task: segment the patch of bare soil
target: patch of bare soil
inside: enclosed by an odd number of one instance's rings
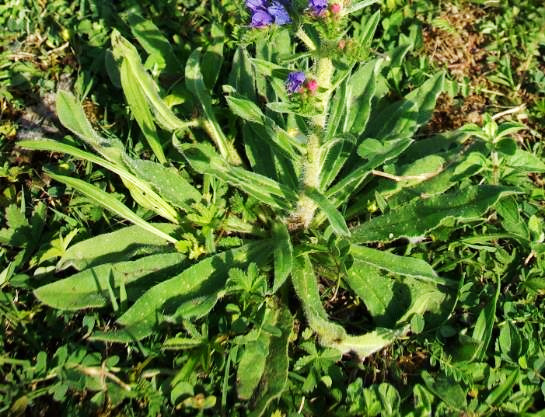
[[[483,34],[479,33],[476,27],[477,22],[485,15],[482,8],[470,5],[466,5],[461,9],[451,3],[432,23],[425,26],[423,32],[424,49],[427,55],[436,63],[447,68],[458,79],[465,77],[472,79],[479,78],[485,67],[486,52],[483,47],[486,39]]]
[[[423,34],[424,51],[436,66],[447,68],[457,81],[468,80],[470,85],[475,87],[488,84],[483,74],[487,70],[486,57],[487,53],[484,46],[486,40],[484,35],[477,30],[477,23],[485,14],[481,8],[467,4],[462,8],[449,4],[443,12],[430,24],[424,25]],[[429,134],[458,128],[467,123],[479,123],[483,112],[489,103],[484,95],[472,93],[464,97],[454,99],[443,93],[439,98],[436,108],[431,120],[426,129]]]

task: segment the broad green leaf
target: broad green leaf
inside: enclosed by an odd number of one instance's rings
[[[133,299],[142,292],[142,287],[148,287],[159,280],[167,278],[171,275],[175,274],[186,257],[177,253],[159,254],[147,256],[134,261],[101,264],[39,288],[34,291],[35,296],[43,303],[55,308],[65,310],[76,310],[94,307],[104,307],[108,305],[110,300],[109,292],[111,287],[118,294],[121,285],[126,286],[129,299]],[[139,288],[134,291],[132,286],[138,284]]]
[[[397,282],[393,279],[385,275],[379,268],[355,258],[354,263],[348,271],[344,279],[357,296],[364,302],[367,309],[373,318],[375,323],[380,326],[393,326],[406,310],[410,304],[410,292],[405,284]]]
[[[207,144],[179,144],[178,147],[193,169],[202,174],[209,174],[229,183],[268,205],[278,208],[285,209],[289,209],[293,203],[297,200],[297,196],[294,191],[266,177],[241,168],[230,165],[224,158],[220,156]]]
[[[158,238],[157,235],[138,226],[128,226],[113,232],[102,234],[77,243],[69,247],[58,262],[57,266],[57,270],[62,270],[71,267],[80,270],[104,263],[111,263],[115,261],[125,261],[138,256],[149,255],[160,252],[169,252],[174,249],[167,240]],[[151,223],[152,226],[169,235],[174,235],[179,227],[168,223]]]
[[[455,219],[462,221],[469,221],[479,219],[491,207],[495,205],[500,198],[516,193],[513,189],[499,186],[481,185],[483,186],[470,186],[458,191],[425,199],[419,199],[397,208],[361,224],[352,230],[352,242],[357,243],[376,241],[391,241],[403,237],[411,239],[423,237],[430,231],[444,223]]]
[[[48,175],[54,179],[71,187],[93,200],[99,205],[129,221],[154,234],[161,239],[167,240],[172,243],[176,243],[178,240],[172,237],[155,227],[138,216],[121,202],[108,193],[82,180],[70,177],[54,174],[48,171]]]
[[[250,262],[255,262],[259,267],[270,259],[270,241],[259,241],[210,256],[188,268],[178,275],[159,284],[146,291],[117,321],[124,328],[112,333],[96,333],[94,339],[122,342],[141,339],[150,335],[157,326],[166,321],[172,322],[191,317],[198,317],[210,310],[221,295],[226,282],[229,269],[245,265]]]
[[[266,361],[269,351],[270,335],[265,332],[261,332],[261,336],[255,341],[250,342],[245,345],[241,360],[238,365],[237,376],[237,387],[238,397],[243,400],[247,400],[251,397],[259,382],[265,369]]]
[[[267,108],[272,111],[278,113],[298,115],[306,118],[318,116],[322,114],[317,108],[303,107],[288,102],[278,101],[273,102],[268,102],[266,105]]]
[[[360,49],[360,53],[370,52],[370,47],[380,20],[380,10],[378,10],[372,15],[367,17],[364,25],[359,28],[356,32],[354,36],[354,40]]]
[[[293,262],[293,250],[291,240],[287,226],[280,222],[275,222],[272,227],[274,243],[274,280],[272,293],[275,293],[282,285],[291,273]]]
[[[346,237],[350,236],[350,232],[346,224],[343,216],[327,198],[322,194],[315,189],[306,186],[305,191],[305,195],[306,195],[317,204],[318,207],[323,211],[329,222],[333,230],[337,235]]]
[[[330,321],[321,301],[317,283],[317,279],[314,273],[313,267],[307,254],[295,257],[293,262],[292,281],[296,294],[301,301],[304,312],[310,328],[317,333],[322,344],[328,346],[335,340],[343,340],[346,336],[346,331],[339,325]]]
[[[376,75],[382,64],[382,59],[376,59],[362,65],[352,75],[347,82],[347,90],[345,102],[345,114],[343,130],[344,133],[350,133],[357,137],[364,131],[371,111],[371,103],[374,96]]]
[[[449,286],[456,286],[456,282],[440,277],[427,262],[416,258],[400,256],[388,252],[356,245],[351,245],[351,253],[355,260],[368,264],[374,267],[379,268],[397,274],[411,277],[438,285]]]
[[[148,182],[159,195],[174,205],[188,211],[193,202],[199,202],[202,197],[201,193],[186,180],[183,176],[179,174],[175,168],[168,168],[152,161],[135,159],[131,159],[128,163],[138,177]]]
[[[159,162],[163,164],[167,162],[162,146],[160,138],[155,125],[152,113],[145,95],[136,79],[128,60],[124,59],[121,64],[120,73],[120,79],[125,97],[133,115],[143,133],[149,145]]]
[[[255,402],[251,405],[252,411],[248,417],[262,417],[269,406],[271,402],[279,398],[285,389],[288,379],[289,358],[288,353],[289,342],[293,327],[293,318],[287,308],[283,306],[278,306],[276,326],[281,330],[281,335],[277,337],[271,337],[269,348],[269,352],[266,361],[266,365],[259,386],[258,391],[255,395]]]
[[[230,163],[239,166],[242,162],[232,142],[228,141],[216,118],[212,105],[212,100],[204,82],[200,64],[201,56],[200,50],[196,49],[191,54],[186,62],[185,73],[185,82],[186,86],[197,99],[201,106],[204,113],[205,120],[203,123],[205,129],[208,133],[222,156]]]
[[[100,136],[92,127],[86,116],[82,106],[71,93],[61,90],[57,92],[56,103],[57,114],[63,126],[75,134],[110,162],[122,163],[122,156],[124,152],[123,144],[117,139],[109,138],[107,139]]]
[[[254,71],[250,59],[248,51],[240,46],[235,52],[233,57],[229,79],[230,86],[234,87],[236,92],[253,101],[256,97],[254,77]]]
[[[427,388],[449,406],[457,410],[462,411],[466,409],[467,405],[466,393],[464,391],[461,386],[451,379],[441,375],[439,376],[433,376],[426,371],[422,371],[421,375]]]
[[[273,337],[281,337],[283,332],[275,326],[278,324],[278,317],[282,310],[277,305],[273,305],[272,308],[266,308],[264,318],[258,329],[253,330],[257,335],[253,337],[244,344],[244,350],[240,361],[238,365],[237,376],[237,390],[239,398],[249,400],[257,387],[262,377],[266,367],[266,362],[269,351],[271,340],[271,333],[264,329],[273,327],[276,331]]]
[[[337,133],[345,115],[345,111],[347,91],[347,82],[348,81],[344,80],[335,91],[330,106],[330,113],[329,117],[327,121],[326,128],[324,136],[324,146],[328,144],[331,140]]]
[[[129,189],[134,198],[142,205],[153,210],[166,219],[174,223],[178,223],[178,216],[176,211],[160,196],[151,188],[149,184],[131,173],[126,169],[125,165],[111,163],[106,160],[87,152],[63,143],[51,140],[29,140],[17,142],[19,146],[29,149],[40,150],[45,150],[53,152],[62,152],[73,156],[79,159],[86,160],[101,166],[115,173],[121,177],[124,183]],[[126,160],[127,157],[122,156],[122,160]],[[137,193],[141,193],[141,199]]]
[[[373,265],[363,261],[355,256],[353,264],[348,270],[344,279],[352,290],[363,300],[374,321],[378,326],[387,327],[401,326],[406,325],[413,315],[420,316],[427,312],[442,315],[446,309],[442,308],[448,294],[438,289],[435,285],[407,276],[398,276],[390,274]]]
[[[506,157],[506,162],[508,166],[524,172],[545,172],[545,162],[540,158],[529,152],[517,149],[513,155]]]
[[[378,114],[373,114],[372,121],[369,125],[365,133],[365,137],[382,138],[380,139],[407,137],[412,137],[416,130],[430,118],[438,96],[442,90],[445,76],[444,73],[439,73],[425,82],[422,86],[409,93],[404,99],[399,102],[394,103],[384,108],[377,109]]]
[[[241,96],[233,94],[226,96],[226,100],[229,107],[233,113],[241,118],[250,122],[257,123],[262,123],[265,116],[261,110],[254,102],[247,99]]]

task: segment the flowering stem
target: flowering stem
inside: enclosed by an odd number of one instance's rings
[[[299,200],[295,211],[291,217],[301,223],[306,228],[310,225],[317,207],[315,202],[305,195],[303,189],[307,187],[318,189],[319,185],[321,151],[320,142],[320,138],[313,132],[308,138],[306,160],[303,169],[303,176],[301,190],[299,196]]]
[[[334,67],[330,58],[328,57],[323,57],[319,59],[317,66],[317,80],[319,87],[325,89],[325,91],[319,95],[320,105],[322,107],[323,111],[321,115],[315,117],[313,121],[319,127],[323,129],[326,125],[329,100],[331,93],[331,83],[334,70]]]

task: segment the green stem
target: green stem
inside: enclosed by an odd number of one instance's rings
[[[309,136],[307,144],[307,154],[303,169],[302,189],[299,196],[299,200],[295,211],[292,217],[300,222],[306,228],[310,225],[317,207],[316,203],[307,196],[303,191],[305,187],[318,188],[319,184],[321,151],[320,140],[318,136],[314,133]]]
[[[331,59],[327,57],[323,57],[318,60],[317,67],[317,81],[319,86],[323,92],[319,93],[317,97],[323,110],[319,116],[314,117],[312,121],[316,127],[316,131],[309,135],[306,147],[306,160],[303,167],[303,176],[300,189],[299,198],[295,211],[292,215],[291,218],[301,224],[304,228],[308,228],[312,221],[317,207],[316,203],[303,192],[306,187],[319,189],[319,180],[321,168],[321,139],[318,132],[323,132],[327,121],[329,100],[331,93],[331,84],[334,68]]]
[[[321,115],[315,117],[313,121],[317,126],[323,129],[325,127],[327,120],[329,100],[331,95],[331,85],[334,68],[332,61],[329,57],[321,57],[317,64],[317,81],[320,89],[324,89],[326,90],[318,95],[320,106],[323,110]]]

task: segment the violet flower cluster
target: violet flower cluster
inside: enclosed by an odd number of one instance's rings
[[[286,9],[285,4],[286,0],[274,0],[270,1],[266,0],[246,0],[246,5],[250,10],[252,14],[251,22],[251,26],[257,28],[262,28],[273,24],[282,25],[291,23],[291,19]]]
[[[286,90],[288,93],[292,94],[299,91],[303,85],[306,79],[304,72],[293,72],[289,73],[285,84]]]
[[[286,90],[289,94],[298,93],[302,93],[305,89],[312,95],[318,88],[318,82],[314,79],[307,79],[307,78],[304,72],[297,71],[289,73],[285,85]]]
[[[327,10],[328,6],[328,0],[309,0],[309,8],[312,13],[318,16],[320,16]]]

